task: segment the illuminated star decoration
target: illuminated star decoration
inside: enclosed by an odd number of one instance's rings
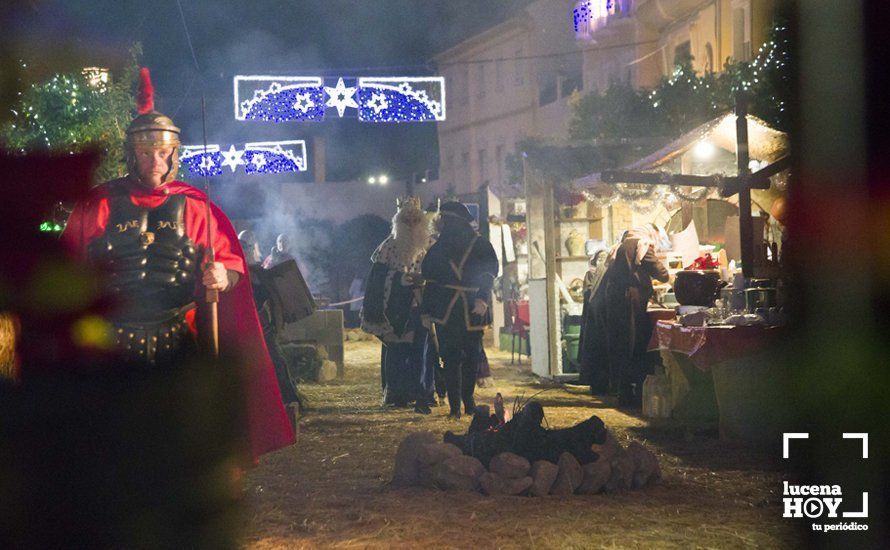
[[[256,120],[277,122],[294,121],[319,121],[325,118],[326,107],[333,107],[341,119],[348,109],[357,109],[357,118],[364,122],[417,122],[445,120],[445,83],[443,77],[358,77],[356,86],[347,86],[345,82],[348,78],[338,77],[336,86],[324,86],[324,78],[315,76],[236,76],[234,81],[235,93],[235,119],[240,120]]]
[[[338,114],[342,119],[346,107],[359,108],[354,97],[357,91],[355,87],[346,87],[343,78],[339,78],[336,87],[324,87],[325,92],[327,93],[329,98],[326,105],[330,107],[336,107]]]
[[[219,149],[219,145],[207,145],[205,154],[205,147],[201,145],[194,146],[181,146],[180,159],[181,164],[187,168],[192,175],[199,176],[216,176],[223,173],[222,167],[223,156]]]
[[[244,150],[245,166],[245,172],[249,174],[270,174],[288,172],[301,172],[307,169],[305,140],[294,140],[292,141],[266,142],[247,143]]]
[[[445,86],[444,77],[361,77],[358,81],[358,93],[359,99],[358,118],[364,122],[417,122],[445,120]]]
[[[374,93],[376,94],[372,94],[371,99],[368,103],[368,106],[372,108],[378,115],[380,111],[386,109],[388,106],[385,96],[382,94]]]
[[[228,150],[220,151],[219,145],[208,145],[206,154],[203,145],[182,147],[181,162],[193,176],[220,176],[226,166],[234,173],[238,166],[243,166],[246,174],[271,174],[289,172],[302,172],[307,170],[307,154],[304,140],[285,141],[247,143],[242,150],[231,145]]]
[[[293,106],[295,110],[297,110],[304,114],[308,112],[310,108],[315,106],[315,103],[313,102],[309,93],[296,93],[296,101]]]
[[[236,150],[235,145],[231,145],[228,151],[222,153],[223,159],[221,165],[230,167],[231,171],[234,173],[237,167],[245,163],[243,157],[245,152]]]
[[[275,122],[296,121],[319,121],[324,118],[325,112],[323,81],[322,77],[256,76],[239,76],[234,77],[235,120],[254,120]]]

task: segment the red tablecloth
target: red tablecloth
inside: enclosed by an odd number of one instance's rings
[[[695,326],[685,327],[672,321],[657,321],[649,345],[649,350],[666,349],[687,355],[695,366],[702,370],[709,370],[713,364],[738,358],[764,348],[784,331],[779,327],[745,326]]]

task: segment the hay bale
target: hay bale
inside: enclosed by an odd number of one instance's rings
[[[463,454],[460,448],[452,444],[448,443],[433,442],[424,444],[420,447],[417,457],[421,465],[426,466],[434,466],[454,456],[459,456]]]
[[[318,349],[315,345],[303,343],[304,344],[285,344],[281,346],[281,351],[287,365],[289,375],[292,380],[308,382],[314,382],[318,380],[320,371],[324,360],[321,356]]]
[[[337,363],[330,360],[324,360],[321,367],[318,372],[318,376],[317,381],[320,383],[324,383],[332,381],[337,378]]]
[[[545,496],[549,494],[556,480],[559,470],[557,465],[545,460],[538,460],[531,466],[530,475],[534,481],[529,491],[532,496]]]
[[[479,479],[486,470],[478,459],[465,455],[451,457],[432,468],[432,476],[436,487],[446,490],[478,491],[480,487]]]
[[[568,452],[564,452],[560,457],[558,464],[559,471],[556,479],[551,489],[550,494],[564,496],[573,494],[583,480],[583,471],[580,464],[574,456]]]
[[[483,494],[494,496],[502,495],[513,496],[522,494],[532,486],[534,480],[528,476],[520,478],[506,478],[491,472],[486,472],[480,476],[479,480]]]
[[[525,477],[528,473],[531,467],[529,461],[523,457],[509,452],[505,452],[496,456],[490,461],[489,468],[490,472],[507,479],[519,479]]]
[[[396,452],[392,485],[398,487],[405,487],[420,484],[418,455],[422,447],[427,444],[436,443],[437,439],[436,435],[430,432],[416,432],[407,435],[400,444]]]
[[[660,479],[661,475],[659,463],[655,454],[638,442],[634,441],[629,444],[627,448],[627,453],[632,459],[634,463],[634,472],[631,481],[631,488],[636,489],[641,488]]]
[[[576,491],[580,494],[597,494],[602,490],[611,477],[611,465],[608,460],[601,458],[597,461],[583,465],[583,479],[581,484]]]

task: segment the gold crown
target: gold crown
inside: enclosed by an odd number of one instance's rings
[[[399,198],[396,199],[397,209],[401,209],[406,207],[411,208],[415,208],[419,210],[423,210],[422,204],[419,198],[420,197],[412,196],[413,197]]]

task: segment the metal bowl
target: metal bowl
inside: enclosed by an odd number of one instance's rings
[[[713,307],[720,290],[727,284],[720,279],[719,272],[715,270],[683,270],[676,273],[673,287],[678,303],[682,305],[691,305],[707,307]]]

